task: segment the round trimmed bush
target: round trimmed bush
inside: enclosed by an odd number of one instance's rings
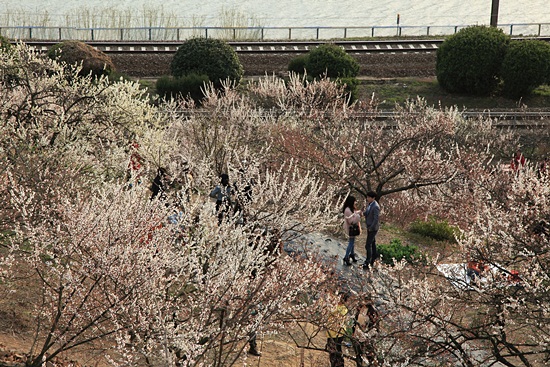
[[[499,82],[500,70],[510,39],[502,30],[493,27],[479,26],[473,26],[462,29],[448,38],[442,43],[437,52],[436,71],[438,81],[441,87],[452,93],[464,93],[478,95],[488,95],[495,89]]]
[[[349,94],[351,103],[357,99],[357,90],[359,83],[356,77],[359,71],[359,65],[357,61],[349,55],[340,47],[333,44],[324,44],[312,50],[307,54],[296,57],[291,60],[288,66],[288,71],[303,74],[307,72],[308,79],[313,79],[325,76],[334,78],[339,85],[345,85],[345,91]]]
[[[516,98],[528,95],[532,90],[548,81],[550,74],[550,46],[547,42],[535,40],[526,40],[524,41],[511,41],[503,62],[501,71],[503,83],[503,93],[508,96]]]
[[[339,46],[332,44],[323,44],[309,52],[305,64],[305,69],[310,76],[316,77],[320,77],[326,74],[327,77],[354,77],[358,75],[359,69],[359,64],[353,57],[349,55]]]
[[[218,39],[193,38],[183,43],[178,49],[171,63],[171,72],[173,76],[180,77],[191,74],[206,75],[213,82],[215,87],[220,87],[222,82],[228,79],[238,84],[243,76],[243,68],[235,51],[226,43]]]
[[[48,56],[52,59],[71,65],[82,63],[82,68],[79,74],[82,75],[87,75],[91,73],[93,76],[108,75],[116,69],[110,57],[104,53],[85,43],[80,41],[69,40],[57,44],[51,47],[48,51]]]
[[[292,59],[289,63],[288,67],[288,71],[293,72],[299,74],[304,74],[305,70],[306,63],[308,58],[307,54],[303,55],[301,55]]]

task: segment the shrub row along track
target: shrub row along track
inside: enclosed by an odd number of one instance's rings
[[[424,77],[435,76],[435,51],[443,40],[416,40],[382,41],[346,41],[334,42],[342,47],[356,58],[360,65],[360,75],[375,78],[385,78],[411,76]],[[177,49],[184,42],[156,42],[86,41],[87,43],[109,55],[115,64],[117,70],[129,76],[143,78],[154,78],[164,75],[170,74],[170,62]],[[290,60],[325,42],[316,41],[304,42],[259,42],[228,42],[235,49],[244,68],[245,76],[259,76],[267,74],[273,74],[286,73]],[[27,44],[39,52],[44,52],[60,41],[25,40]]]
[[[430,76],[435,66],[435,52],[444,39],[405,40],[337,41],[331,42],[342,47],[348,52],[359,58],[360,64],[362,56],[369,60],[362,63],[360,74],[375,77]],[[139,77],[157,77],[161,75],[169,74],[169,61],[182,42],[149,42],[91,41],[86,43],[110,55],[117,64],[117,68],[131,75]],[[249,75],[262,75],[286,71],[289,60],[301,53],[306,53],[311,49],[326,42],[319,41],[299,42],[228,42],[237,52]],[[499,122],[498,127],[519,129],[546,128],[550,119],[550,111],[496,111],[474,112],[470,111],[465,113],[465,117],[472,118],[481,116],[491,118],[496,118]],[[30,41],[24,42],[39,52],[44,52],[60,41]],[[392,112],[383,112],[375,118],[387,121],[393,117]],[[420,65],[424,64],[431,65],[415,74],[415,62]],[[550,37],[539,37],[536,39],[550,42]],[[399,70],[391,63],[402,65]],[[411,73],[406,75],[400,74],[400,70]],[[377,71],[376,62],[383,66]],[[254,70],[255,66],[263,69]]]

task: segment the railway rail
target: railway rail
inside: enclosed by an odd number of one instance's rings
[[[493,127],[501,129],[527,129],[529,130],[542,129],[546,131],[550,128],[550,110],[529,111],[527,110],[524,111],[488,110],[482,111],[462,111],[460,114],[466,119],[476,119],[480,118],[493,120]],[[361,117],[368,118],[373,118],[376,120],[381,120],[390,121],[397,117],[397,112],[393,111],[381,111],[374,113],[361,114]]]
[[[350,53],[378,53],[435,52],[442,43],[444,39],[403,39],[401,40],[330,41]],[[318,46],[328,42],[324,41],[282,41],[278,42],[268,41],[243,42],[236,41],[227,43],[234,48],[237,53],[306,53]],[[88,44],[105,53],[175,53],[182,42],[122,41],[89,41]],[[30,40],[25,43],[38,51],[45,51],[60,41],[36,41]],[[530,37],[540,40],[550,42],[550,37]]]
[[[512,111],[498,110],[492,111],[488,110],[482,111],[461,111],[461,116],[466,119],[489,119],[493,120],[493,127],[499,129],[530,130],[540,130],[547,131],[550,127],[550,108],[549,110],[531,111]],[[396,128],[397,124],[396,120],[399,116],[399,113],[392,110],[380,110],[375,112],[357,112],[350,115],[351,118],[375,121],[384,127],[389,129]],[[179,111],[180,114],[184,116],[208,114],[208,111],[196,110],[190,111]],[[267,118],[268,116],[277,115],[278,111],[266,111],[262,117]]]

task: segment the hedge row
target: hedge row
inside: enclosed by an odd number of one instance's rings
[[[437,51],[436,73],[438,81],[442,88],[453,93],[461,93],[477,95],[489,95],[500,88],[505,95],[516,98],[527,95],[535,88],[550,81],[550,44],[537,40],[531,40],[517,41],[513,40],[500,29],[486,26],[472,26],[463,29],[446,39]]]

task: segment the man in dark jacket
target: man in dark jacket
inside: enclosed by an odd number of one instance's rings
[[[166,192],[169,180],[169,176],[166,169],[162,167],[157,169],[157,174],[153,181],[150,189],[152,193],[150,200],[157,198],[161,200],[165,200],[167,196],[166,197]]]
[[[376,193],[370,190],[367,194],[367,206],[364,213],[367,231],[366,250],[366,259],[363,265],[363,269],[367,270],[373,265],[375,260],[379,257],[376,247],[376,238],[375,238],[380,226],[379,221],[380,207],[376,200]]]

